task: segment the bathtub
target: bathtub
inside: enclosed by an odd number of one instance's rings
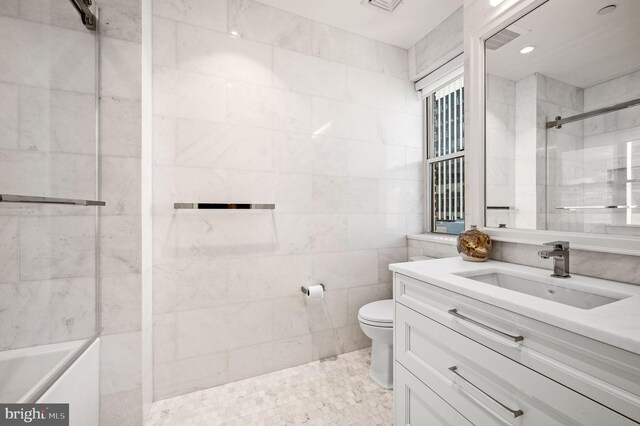
[[[70,403],[70,425],[98,425],[99,399],[99,339],[92,339],[51,344],[0,352],[0,402],[43,403]]]

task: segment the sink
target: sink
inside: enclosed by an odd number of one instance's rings
[[[573,289],[549,283],[550,280],[558,280],[553,278],[540,279],[534,276],[527,278],[500,272],[495,272],[480,271],[476,274],[471,273],[457,274],[466,278],[499,287],[540,298],[582,309],[590,309],[615,302],[622,299],[595,294],[590,292]]]

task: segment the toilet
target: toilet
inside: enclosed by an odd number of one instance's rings
[[[393,389],[393,300],[389,299],[372,302],[361,307],[358,314],[358,318],[360,326],[365,335],[372,339],[371,362],[369,373],[370,378],[380,386],[386,389]]]

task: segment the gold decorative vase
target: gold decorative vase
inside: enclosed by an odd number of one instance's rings
[[[492,247],[492,241],[489,235],[477,229],[477,225],[472,225],[470,230],[468,230],[458,235],[457,240],[457,249],[464,261],[483,262],[488,258]]]

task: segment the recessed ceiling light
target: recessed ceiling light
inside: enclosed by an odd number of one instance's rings
[[[602,8],[597,12],[599,16],[600,15],[604,15],[612,12],[616,9],[616,5],[614,4],[610,5],[609,5]]]
[[[230,36],[238,38],[240,37],[240,33],[238,31],[234,30],[233,30],[229,32]]]
[[[495,7],[502,3],[505,0],[491,0],[489,1],[491,6],[494,7]]]
[[[520,51],[521,54],[528,54],[534,51],[535,50],[535,46],[527,46],[523,48]]]

